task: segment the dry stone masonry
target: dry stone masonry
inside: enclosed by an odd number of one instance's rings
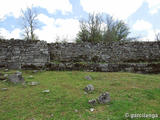
[[[127,71],[131,72],[154,73],[160,73],[160,42],[115,42],[107,44],[101,43],[94,44],[90,43],[52,43],[50,44],[46,42],[37,40],[35,41],[13,40],[0,40],[0,68],[11,69],[35,69],[35,70],[39,69],[56,70],[76,70],[95,71],[110,72]]]
[[[32,41],[14,40],[0,40],[0,67],[3,67],[11,69],[28,69],[39,68],[43,68],[47,62],[48,63],[50,61],[50,57],[48,49],[48,46],[46,42],[42,41]]]

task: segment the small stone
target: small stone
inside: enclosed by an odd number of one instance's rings
[[[8,90],[8,88],[1,88],[2,91],[4,91]]]
[[[94,86],[90,84],[88,85],[84,88],[84,91],[88,93],[94,91]]]
[[[22,74],[22,72],[18,71],[16,71],[16,74],[19,76],[23,75]]]
[[[37,73],[39,71],[37,70],[33,70],[32,74],[33,73]]]
[[[0,76],[0,82],[2,79],[2,81],[6,79],[4,76]]]
[[[8,72],[9,70],[10,69],[5,69],[4,72]]]
[[[0,76],[3,76],[2,72],[1,74],[0,72]]]
[[[4,74],[4,77],[7,78],[8,76],[8,74]]]
[[[95,109],[94,108],[90,108],[90,110],[92,113]]]
[[[40,85],[39,84],[39,82],[29,82],[28,84],[32,86]]]
[[[52,117],[55,115],[53,114],[49,115]]]
[[[90,80],[91,80],[93,79],[89,76],[85,76],[85,79]]]
[[[44,90],[41,92],[45,93],[49,93],[51,91],[47,89],[48,90]]]
[[[27,78],[32,79],[33,79],[33,76],[31,75]]]
[[[89,93],[85,92],[83,93],[86,95]]]
[[[92,105],[96,105],[97,102],[96,99],[91,99],[93,100],[89,100],[88,103]]]
[[[78,111],[76,108],[75,110],[76,114]]]

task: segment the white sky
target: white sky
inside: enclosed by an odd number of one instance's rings
[[[102,12],[115,16],[116,18],[125,20],[139,9],[143,3],[143,2],[147,2],[149,6],[150,14],[155,15],[153,14],[158,14],[157,13],[160,8],[160,0],[80,0],[80,4],[85,12],[89,13],[96,12]],[[17,18],[20,16],[20,12],[21,8],[26,9],[27,6],[31,6],[43,8],[47,10],[49,14],[55,14],[57,10],[61,11],[64,16],[68,14],[72,14],[74,12],[73,9],[73,4],[68,0],[1,0],[0,9],[0,18],[5,21],[5,18],[7,18],[7,16],[11,16],[11,15]],[[66,18],[64,19],[60,18],[56,19],[52,17],[50,17],[45,14],[38,14],[38,19],[46,25],[41,28],[41,29],[36,30],[36,32],[40,39],[45,40],[49,42],[53,42],[56,38],[58,36],[62,39],[67,38],[71,43],[75,37],[79,30],[79,23],[77,19],[73,18]],[[149,35],[145,38],[153,39],[155,31],[159,31],[159,29],[154,29],[151,23],[142,19],[135,21],[135,25],[131,26],[133,30],[141,32],[142,31],[147,30],[148,34]],[[12,31],[9,31],[5,28],[0,27],[0,31],[2,35],[7,38],[20,38],[20,32],[21,32],[20,28],[16,28]]]

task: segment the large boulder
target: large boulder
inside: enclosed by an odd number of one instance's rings
[[[12,74],[8,76],[8,81],[15,84],[20,83],[24,83],[24,78],[22,77],[22,73],[21,72],[17,72],[14,74]]]

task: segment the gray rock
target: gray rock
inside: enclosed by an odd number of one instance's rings
[[[8,76],[8,74],[4,74],[4,77],[7,78]]]
[[[22,72],[18,71],[17,70],[15,74],[19,75],[17,76],[22,76]]]
[[[95,109],[94,108],[90,108],[90,110],[92,113]]]
[[[84,91],[88,93],[95,91],[94,90],[94,86],[90,84],[88,85],[84,88]]]
[[[85,76],[85,79],[90,80],[92,80],[91,76]]]
[[[0,76],[3,76],[2,72],[1,74],[0,72]]]
[[[4,72],[8,72],[9,70],[10,69],[5,69]]]
[[[101,104],[105,104],[110,102],[111,101],[110,96],[111,95],[107,92],[103,93],[97,98],[98,103]]]
[[[2,91],[4,91],[8,90],[8,88],[1,88]]]
[[[27,78],[32,79],[33,79],[33,76],[31,75]]]
[[[23,78],[21,73],[15,74],[17,73],[13,74],[12,74],[8,76],[8,81],[15,84],[20,83],[24,83],[24,78]]]
[[[2,76],[0,76],[0,81],[2,81],[6,79],[6,77]]]
[[[49,93],[51,91],[47,89],[48,90],[44,90],[41,92],[45,93]]]
[[[76,114],[78,111],[76,108],[75,110]]]
[[[33,73],[37,73],[39,71],[37,70],[33,70],[32,74]]]
[[[29,82],[28,85],[34,86],[39,85],[39,82]]]
[[[97,104],[97,100],[95,99],[91,99],[93,100],[89,100],[88,103],[92,105],[96,105]]]

